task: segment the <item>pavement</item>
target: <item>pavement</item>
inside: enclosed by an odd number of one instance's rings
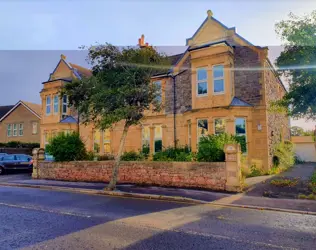
[[[0,186],[16,186],[20,187],[37,188],[78,193],[88,194],[109,195],[123,197],[131,197],[147,199],[167,200],[170,201],[184,202],[192,204],[202,204],[211,203],[215,205],[234,207],[245,207],[255,209],[266,210],[283,211],[295,213],[311,214],[316,215],[316,201],[291,199],[278,199],[263,197],[257,197],[244,194],[238,194],[215,192],[199,190],[158,187],[146,187],[131,185],[118,185],[116,192],[108,192],[104,191],[105,183],[66,182],[65,181],[39,180],[31,179],[30,173],[26,173],[16,174],[11,174],[0,176]]]
[[[128,249],[132,250],[151,249],[234,249],[314,249],[316,240],[316,216],[272,211],[245,209],[204,204],[195,205],[184,203],[93,195],[30,188],[8,187],[0,186],[0,249],[27,249],[31,250],[40,249],[77,249]]]

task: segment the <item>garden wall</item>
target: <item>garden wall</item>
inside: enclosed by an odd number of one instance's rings
[[[226,158],[226,162],[156,162],[146,161],[142,162],[138,161],[134,162],[121,162],[118,179],[118,183],[128,183],[144,185],[152,185],[176,187],[181,187],[202,188],[214,190],[229,191],[241,191],[240,147],[237,155],[235,145],[230,145],[227,149]],[[101,161],[55,162],[40,161],[41,157],[37,158],[35,151],[33,159],[34,161],[33,178],[40,179],[60,180],[65,181],[96,182],[109,182],[111,177],[114,161]]]

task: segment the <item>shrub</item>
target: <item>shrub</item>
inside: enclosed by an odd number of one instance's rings
[[[11,148],[30,148],[28,149],[39,148],[40,146],[40,144],[38,143],[25,143],[17,141],[11,141],[7,143],[0,143],[0,147]]]
[[[144,144],[142,148],[142,151],[141,152],[145,158],[146,159],[148,159],[150,154],[150,149],[149,145]]]
[[[250,172],[247,176],[249,179],[249,177],[253,177],[262,176],[264,174],[262,170],[258,168],[257,167],[254,163],[253,166],[252,164],[250,168]]]
[[[191,151],[189,147],[190,146],[179,146],[177,147],[169,147],[165,149],[160,152],[155,153],[153,156],[153,161],[169,161],[186,162],[193,161],[194,159],[194,155]]]
[[[283,171],[294,165],[295,161],[295,155],[293,145],[290,141],[284,141],[286,142],[281,142],[275,145],[274,150],[273,163],[274,167],[278,167],[282,169],[280,170]]]
[[[130,151],[128,152],[124,152],[121,157],[121,160],[124,161],[139,161],[144,160],[144,156],[140,153],[138,153],[134,151]]]
[[[96,154],[92,151],[88,151],[90,152],[87,152],[84,160],[90,161],[94,161],[96,156]]]
[[[278,179],[273,180],[269,183],[272,185],[279,187],[293,187],[297,185],[298,183],[298,179],[290,179],[284,178],[280,178]]]
[[[208,135],[206,136],[201,138],[198,147],[197,160],[203,162],[221,162],[225,161],[224,145],[230,143],[237,143],[236,137],[223,133],[224,134],[214,135]]]
[[[98,161],[106,161],[113,160],[116,158],[112,155],[110,154],[106,154],[104,155],[99,155],[97,158]]]
[[[74,161],[83,160],[85,159],[87,155],[86,151],[85,146],[78,133],[71,133],[69,134],[61,133],[57,135],[57,136],[50,140],[49,144],[46,147],[46,152],[54,156],[55,160],[55,161],[59,162],[64,161]]]

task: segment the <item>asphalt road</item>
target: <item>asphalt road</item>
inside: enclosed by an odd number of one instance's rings
[[[316,216],[233,208],[226,208],[209,205],[194,205],[168,202],[133,199],[118,198],[103,196],[89,195],[21,188],[0,187],[0,249],[78,249],[220,249],[315,249],[316,241]]]

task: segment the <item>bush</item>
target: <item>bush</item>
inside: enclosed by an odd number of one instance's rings
[[[85,146],[78,133],[69,133],[71,134],[60,133],[50,141],[46,148],[47,153],[48,153],[54,156],[55,160],[55,161],[59,162],[64,161],[77,161],[86,159],[87,155],[86,151]]]
[[[90,152],[87,152],[84,160],[90,161],[94,161],[96,156],[96,154],[92,151],[88,151]]]
[[[106,154],[104,155],[99,155],[97,158],[98,161],[106,161],[113,160],[116,158],[112,155],[110,154]]]
[[[204,137],[201,138],[198,147],[197,160],[201,162],[221,162],[225,161],[224,145],[230,143],[237,143],[236,137],[223,133],[224,134],[214,135],[208,135]]]
[[[169,161],[186,162],[193,161],[194,159],[194,154],[193,154],[188,146],[179,146],[175,148],[173,147],[169,147],[160,152],[155,153],[153,156],[153,161]]]
[[[39,148],[40,146],[40,144],[38,143],[25,143],[17,141],[11,141],[7,143],[0,143],[0,147],[9,148],[30,148],[28,149]]]
[[[250,172],[247,176],[247,178],[251,177],[255,177],[264,175],[263,171],[261,169],[257,168],[257,167],[254,163],[253,166],[252,164],[250,168]]]
[[[275,145],[274,151],[273,162],[274,167],[282,168],[280,169],[283,171],[294,165],[295,161],[295,155],[293,145],[290,141],[287,141],[283,142],[279,142],[281,143]]]
[[[131,152],[124,152],[121,157],[121,160],[124,161],[140,161],[144,160],[144,156],[140,153],[138,153],[134,151],[129,151]]]
[[[143,145],[142,150],[142,152],[141,152],[146,160],[147,158],[148,160],[150,153],[150,149],[149,145]]]
[[[272,185],[279,187],[293,187],[297,185],[298,183],[298,179],[292,179],[284,178],[280,178],[278,179],[273,180],[269,183]]]

